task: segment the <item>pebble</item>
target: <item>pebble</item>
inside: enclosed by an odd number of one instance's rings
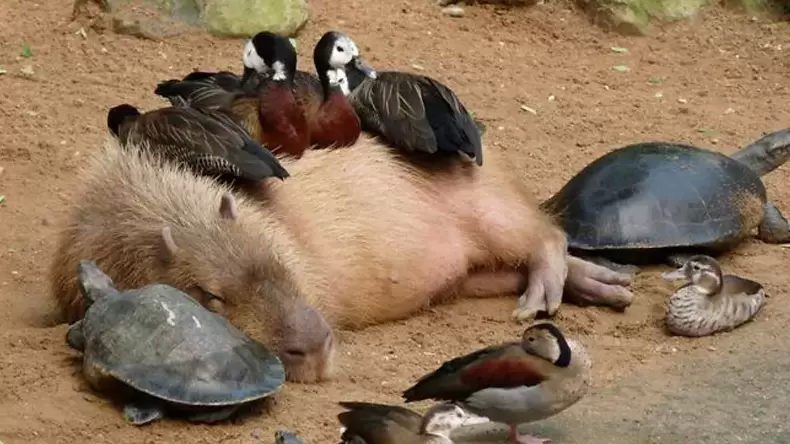
[[[4,167],[0,166],[0,175],[2,175],[4,171]]]
[[[525,105],[521,105],[521,110],[532,113],[532,114],[536,115],[537,113],[537,111],[536,110]]]
[[[459,18],[464,16],[465,13],[463,8],[462,7],[453,5],[454,6],[449,6],[445,7],[442,9],[442,13],[451,17]]]
[[[437,4],[441,7],[447,6],[458,2],[458,0],[438,0]]]

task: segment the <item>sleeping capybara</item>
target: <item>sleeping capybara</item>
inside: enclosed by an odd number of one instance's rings
[[[267,343],[301,344],[289,354],[282,345],[278,348],[291,372],[302,380],[314,380],[328,375],[320,371],[331,369],[332,340],[322,343],[310,324],[323,325],[307,307],[314,307],[335,327],[352,328],[404,318],[435,301],[453,296],[482,297],[522,292],[513,316],[523,321],[544,310],[554,314],[564,293],[589,302],[621,306],[630,305],[629,276],[566,255],[566,236],[532,203],[527,186],[508,171],[506,160],[496,152],[489,152],[485,168],[458,159],[439,166],[408,160],[364,135],[354,146],[338,150],[309,150],[299,161],[281,160],[292,176],[284,182],[263,183],[252,200],[241,193],[227,194],[227,188],[169,166],[154,168],[111,142],[84,174],[85,189],[54,261],[53,291],[72,320],[83,310],[73,281],[78,259],[94,260],[120,285],[137,285],[158,279],[205,297],[210,292],[211,307],[222,312],[241,329]],[[302,357],[303,350],[318,350]]]

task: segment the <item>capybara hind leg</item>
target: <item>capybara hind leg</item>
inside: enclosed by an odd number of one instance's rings
[[[632,281],[631,275],[615,271],[600,265],[569,255],[567,259],[569,269],[565,287],[565,294],[569,300],[579,304],[590,305],[604,305],[619,309],[623,309],[631,304],[633,300],[633,295],[626,287],[630,285]]]
[[[519,294],[524,291],[527,285],[526,278],[522,272],[516,270],[506,271],[485,271],[475,272],[469,275],[460,285],[457,291],[458,296],[468,298],[485,298]]]

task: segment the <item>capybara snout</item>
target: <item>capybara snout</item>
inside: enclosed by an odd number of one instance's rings
[[[83,173],[83,188],[61,235],[51,268],[52,291],[70,323],[82,317],[85,308],[77,283],[77,267],[80,260],[92,260],[113,279],[119,288],[134,288],[157,282],[170,284],[190,294],[208,308],[225,316],[242,331],[274,349],[283,359],[289,380],[311,382],[323,379],[331,372],[334,342],[329,325],[319,313],[308,305],[277,255],[269,248],[271,231],[255,203],[232,195],[227,188],[207,178],[198,177],[183,169],[162,165],[142,152],[123,149],[111,140],[104,152],[98,154]]]

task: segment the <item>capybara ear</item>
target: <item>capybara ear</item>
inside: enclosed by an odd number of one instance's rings
[[[178,252],[178,248],[172,236],[171,230],[169,226],[162,227],[161,236],[161,249],[160,254],[163,261],[167,263],[173,260]]]
[[[237,217],[237,204],[235,198],[228,191],[222,194],[219,212],[222,218],[226,219],[235,220]]]

